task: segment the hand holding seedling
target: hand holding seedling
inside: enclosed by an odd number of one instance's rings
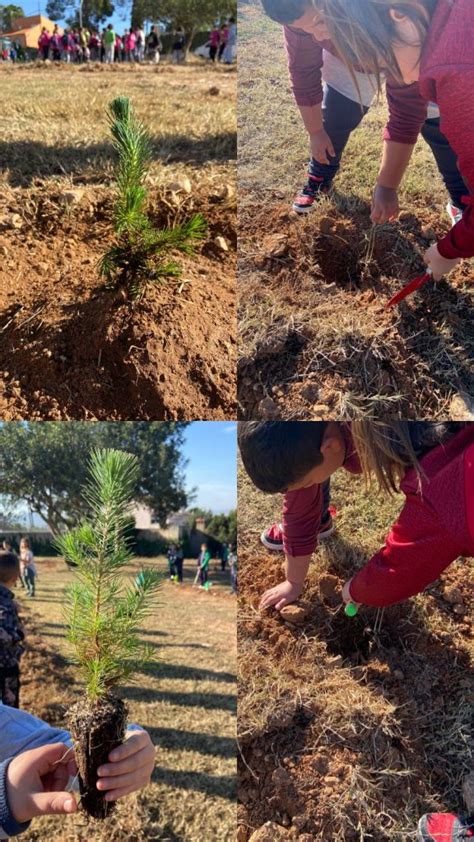
[[[77,809],[75,798],[71,793],[65,791],[70,777],[76,775],[77,769],[72,750],[62,743],[55,743],[20,753],[10,762],[7,772],[7,794],[10,810],[17,823],[27,822],[38,815],[74,813]]]
[[[104,797],[106,801],[114,801],[142,788],[149,783],[155,763],[155,750],[149,734],[145,731],[128,731],[126,735],[126,741],[109,754],[109,762],[99,767],[97,771],[99,777],[97,788],[106,793]]]
[[[287,580],[266,591],[261,598],[259,605],[259,610],[264,610],[273,606],[278,611],[285,606],[297,600],[303,591],[303,584],[294,583]]]
[[[438,281],[442,279],[443,276],[448,274],[460,263],[460,259],[446,259],[439,252],[437,244],[433,244],[425,253],[424,258],[425,262],[432,271],[434,280]]]
[[[350,587],[352,579],[349,579],[344,585],[342,591],[342,599],[346,606],[351,605],[355,606],[356,610],[360,604],[355,602],[352,597],[350,591]]]

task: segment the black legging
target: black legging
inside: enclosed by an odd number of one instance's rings
[[[336,155],[330,158],[330,165],[321,164],[312,157],[310,164],[310,173],[319,178],[323,178],[326,183],[331,183],[339,170],[342,155],[352,133],[360,124],[369,109],[346,97],[329,86],[326,86],[322,105],[323,125],[333,144]],[[440,118],[427,120],[422,129],[422,136],[429,145],[433,153],[439,170],[451,198],[452,203],[457,207],[462,208],[461,198],[469,193],[458,167],[456,155],[445,136],[440,131]]]

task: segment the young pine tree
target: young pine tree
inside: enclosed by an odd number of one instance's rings
[[[114,145],[119,157],[117,184],[117,197],[114,216],[116,242],[101,259],[100,270],[108,282],[127,287],[133,296],[139,295],[145,283],[159,281],[167,277],[179,277],[181,273],[180,265],[169,256],[178,251],[193,255],[195,245],[206,235],[206,223],[200,214],[194,215],[189,221],[176,225],[169,229],[156,229],[146,211],[147,193],[145,183],[151,157],[150,139],[146,130],[135,118],[128,98],[122,96],[115,99],[109,104],[108,114]]]
[[[112,802],[106,802],[96,786],[98,766],[107,761],[110,751],[123,741],[126,727],[127,711],[123,702],[111,692],[152,657],[152,651],[140,641],[138,629],[148,612],[159,585],[157,574],[149,570],[143,570],[134,585],[130,584],[121,573],[132,558],[127,534],[130,527],[130,506],[139,476],[138,460],[131,454],[115,450],[98,450],[91,455],[90,480],[84,492],[91,513],[88,519],[58,539],[57,546],[66,559],[75,566],[75,582],[69,590],[66,611],[71,658],[85,687],[85,695],[69,710],[68,719],[75,746],[81,792],[81,803],[85,811],[95,818],[104,818],[111,812]]]

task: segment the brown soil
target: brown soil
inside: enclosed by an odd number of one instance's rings
[[[375,609],[364,608],[356,618],[348,618],[334,601],[335,585],[339,593],[346,577],[337,561],[329,570],[312,568],[311,582],[300,604],[306,614],[306,622],[296,625],[272,611],[258,615],[255,610],[261,592],[281,580],[280,560],[256,545],[255,536],[240,528],[241,556],[239,560],[240,619],[238,635],[240,656],[238,809],[239,841],[244,842],[267,822],[275,822],[282,839],[317,840],[343,839],[348,842],[412,839],[418,817],[429,810],[462,810],[461,783],[468,770],[469,705],[474,687],[467,654],[471,628],[467,608],[471,595],[468,569],[463,577],[453,565],[423,598],[429,616],[436,616],[436,627],[429,626],[420,602],[386,608],[380,633],[374,634]],[[448,596],[455,583],[465,607],[464,615],[454,611]],[[343,558],[345,545],[337,546],[330,556]]]
[[[234,255],[236,241],[233,193],[209,192],[173,200],[172,195],[152,195],[156,225],[170,225],[201,211],[209,224],[209,236],[196,259],[178,258],[183,266],[183,280],[147,285],[140,300],[127,300],[105,287],[98,275],[97,262],[111,238],[112,191],[99,187],[78,189],[73,203],[68,203],[64,192],[39,183],[28,189],[5,189],[0,209],[0,414],[4,420],[45,419],[175,420],[188,418],[219,419],[235,415],[235,306]],[[218,237],[225,238],[229,251],[223,251],[216,242]]]
[[[351,417],[389,410],[414,418],[449,415],[449,403],[456,391],[473,394],[474,382],[471,363],[474,340],[472,329],[472,302],[460,289],[470,270],[467,261],[448,282],[430,283],[400,306],[388,311],[385,304],[403,285],[425,271],[421,255],[435,237],[444,234],[442,221],[430,212],[402,215],[398,225],[377,226],[372,244],[369,206],[337,196],[325,209],[316,209],[308,218],[301,218],[271,196],[265,206],[248,208],[239,215],[241,300],[239,380],[240,416],[247,419],[279,415],[284,418],[318,419],[342,415]]]
[[[98,778],[97,770],[102,764],[107,763],[110,752],[122,743],[125,735],[127,716],[127,708],[121,700],[110,695],[104,697],[93,703],[84,698],[78,701],[68,712],[68,723],[74,740],[76,761],[78,766],[82,809],[93,818],[104,819],[113,811],[114,803],[105,801],[104,796],[96,787]]]

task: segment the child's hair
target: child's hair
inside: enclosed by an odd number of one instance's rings
[[[311,0],[261,0],[263,8],[268,16],[279,23],[289,25],[300,19],[311,6]]]
[[[366,483],[370,485],[374,477],[378,484],[379,489],[390,495],[399,491],[399,485],[407,470],[414,469],[417,473],[420,491],[422,482],[425,477],[419,459],[431,449],[445,443],[465,426],[465,422],[436,423],[432,422],[384,421],[352,421],[351,429],[354,442],[361,464]]]
[[[320,449],[326,427],[328,422],[313,422],[283,421],[261,422],[254,421],[239,424],[238,441],[241,455],[246,471],[255,485],[261,490],[268,493],[284,492],[293,484],[297,482],[324,460]]]
[[[401,85],[404,80],[393,47],[394,41],[400,43],[400,38],[390,12],[395,11],[408,17],[416,27],[421,44],[425,42],[430,24],[430,19],[436,7],[438,0],[309,0],[316,11],[323,13],[325,24],[330,32],[331,40],[339,55],[346,64],[357,86],[355,66],[375,76],[379,93],[382,88],[382,71],[379,60],[383,57],[384,67]]]
[[[29,548],[27,549],[31,549],[30,541],[28,537],[22,537],[20,542],[20,546],[23,546]]]
[[[20,570],[18,557],[13,552],[0,551],[0,583],[8,583],[19,576]]]

